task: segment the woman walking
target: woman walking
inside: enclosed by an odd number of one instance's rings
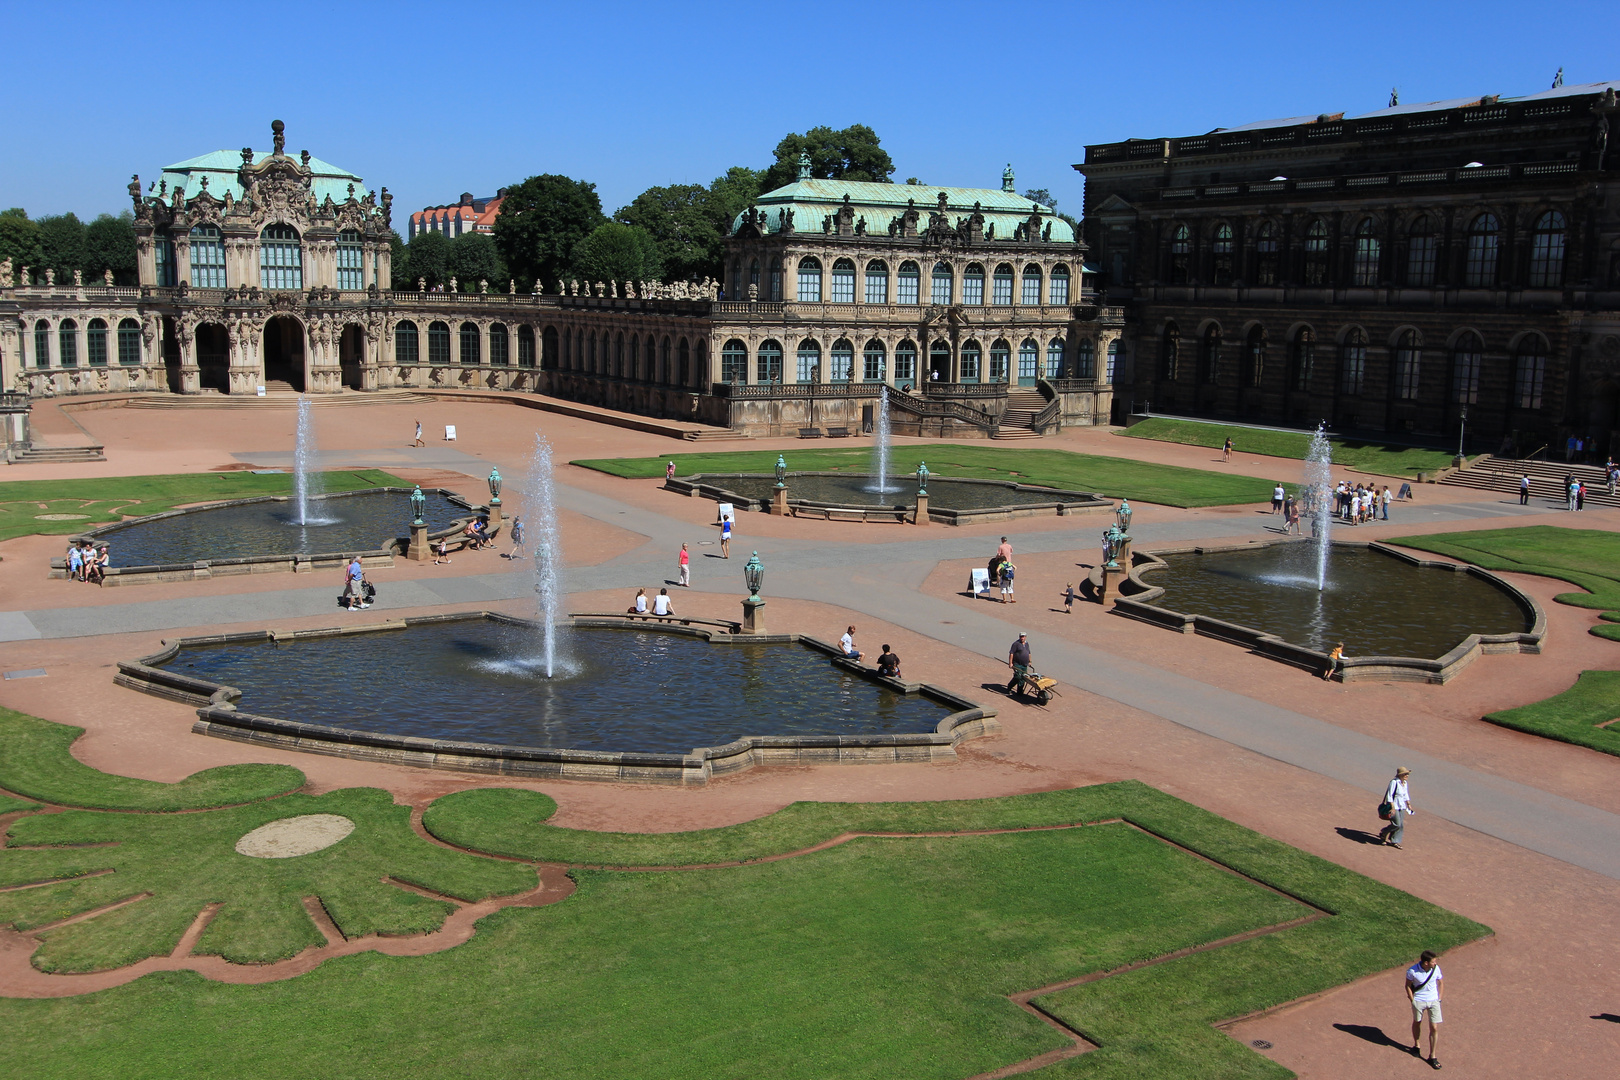
[[[1411,770],[1403,766],[1397,769],[1395,776],[1388,785],[1380,808],[1381,816],[1387,812],[1388,823],[1380,832],[1380,838],[1384,844],[1400,849],[1407,817],[1415,813],[1410,806],[1408,779]]]

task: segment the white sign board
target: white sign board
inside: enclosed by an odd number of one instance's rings
[[[256,389],[256,396],[261,397],[267,396],[266,386],[260,385]]]
[[[718,504],[717,508],[718,514],[718,521],[735,521],[734,510],[734,504],[723,502]]]
[[[445,425],[445,441],[456,441],[457,438],[455,425]]]
[[[991,591],[991,584],[987,568],[973,568],[970,572],[970,591],[975,595],[988,595]]]

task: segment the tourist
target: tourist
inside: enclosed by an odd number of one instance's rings
[[[1575,508],[1578,512],[1584,510],[1584,505],[1586,489],[1583,481],[1576,481]]]
[[[1282,510],[1286,492],[1284,486],[1281,482],[1277,482],[1272,493],[1272,514],[1279,514]]]
[[[1223,462],[1230,462],[1233,448],[1233,439],[1229,436],[1224,440],[1223,451]]]
[[[1578,442],[1576,435],[1572,434],[1567,437],[1565,452],[1566,462],[1574,462],[1576,458]]]
[[[423,430],[420,420],[415,421],[415,435],[413,443],[413,447],[424,447],[425,443],[423,437]]]
[[[1021,632],[1009,649],[1008,664],[1014,673],[1006,686],[1006,692],[1010,694],[1021,679],[1027,675],[1032,658],[1032,652],[1026,633]]]
[[[345,605],[349,610],[356,610],[364,606],[362,590],[363,571],[360,556],[355,555],[348,564],[346,568]]]
[[[1613,497],[1616,493],[1617,485],[1620,485],[1620,466],[1612,457],[1606,462],[1605,471],[1607,483],[1607,494]]]
[[[1380,497],[1382,512],[1382,520],[1388,521],[1389,517],[1389,508],[1393,500],[1393,495],[1391,489],[1387,483]]]
[[[1403,766],[1397,769],[1395,776],[1387,786],[1380,809],[1381,814],[1388,812],[1388,824],[1381,829],[1379,836],[1384,844],[1400,849],[1407,817],[1416,813],[1410,808],[1408,779],[1411,770]]]
[[[514,518],[513,526],[511,530],[512,548],[508,557],[512,560],[524,559],[523,551],[524,529],[522,518],[519,516]]]
[[[68,546],[65,558],[66,573],[69,580],[82,580],[83,564],[83,551],[78,541],[73,541]]]
[[[104,583],[110,563],[110,552],[107,543],[99,546],[99,551],[94,564],[94,575],[96,583],[100,586]]]
[[[448,536],[440,536],[437,541],[435,552],[434,564],[438,565],[442,563],[449,564],[451,560],[448,555]]]
[[[1004,562],[1011,561],[1013,554],[1013,548],[1007,536],[1002,536],[996,553],[1000,560]]]
[[[856,647],[854,640],[855,626],[850,625],[840,639],[840,647],[845,658],[860,662],[864,656]]]
[[[666,465],[666,481],[674,478],[676,471],[676,464],[672,458]]]
[[[1327,666],[1321,677],[1325,681],[1330,681],[1333,675],[1342,665],[1344,649],[1343,643],[1339,642],[1328,654]]]
[[[1522,474],[1519,486],[1519,505],[1528,505],[1530,496],[1531,482],[1530,477],[1526,474]]]
[[[1064,598],[1064,614],[1072,614],[1072,607],[1077,594],[1073,583],[1069,582],[1066,587]]]
[[[1284,531],[1286,534],[1290,530],[1292,523],[1295,519],[1297,511],[1297,501],[1292,495],[1285,498],[1283,505]]]
[[[1442,1067],[1436,1055],[1439,1029],[1442,1021],[1443,976],[1438,963],[1438,956],[1433,950],[1425,950],[1421,955],[1419,961],[1405,971],[1404,985],[1413,1013],[1413,1056],[1421,1058],[1420,1046],[1425,1012],[1429,1019],[1429,1064],[1434,1070]]]
[[[654,598],[653,614],[659,616],[670,616],[674,614],[671,601],[666,588],[661,588],[658,596]]]
[[[632,614],[646,614],[648,609],[646,593],[644,588],[638,588],[634,601],[628,612]]]
[[[729,559],[729,545],[731,541],[732,531],[732,521],[728,515],[722,523],[720,546],[722,559]]]
[[[683,542],[678,558],[679,574],[678,586],[683,587],[689,587],[690,581],[690,558],[687,544]]]
[[[464,547],[474,550],[479,549],[479,522],[477,517],[469,520],[464,530],[464,535],[466,539]]]
[[[1573,478],[1569,478],[1566,490],[1567,496],[1567,509],[1572,512],[1577,509],[1577,500],[1579,493],[1579,482]]]
[[[900,659],[897,654],[891,651],[890,645],[885,643],[882,647],[882,651],[877,661],[877,668],[880,674],[887,678],[898,679],[900,670]]]
[[[1014,579],[1015,565],[1009,561],[1003,564],[1001,568],[1001,603],[1016,603],[1014,596]]]

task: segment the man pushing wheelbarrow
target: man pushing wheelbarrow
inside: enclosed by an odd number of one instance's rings
[[[1021,633],[1009,649],[1008,663],[1014,674],[1005,687],[1009,697],[1015,693],[1025,698],[1033,698],[1038,705],[1045,705],[1055,693],[1056,680],[1042,676],[1031,668],[1031,650],[1026,633]]]

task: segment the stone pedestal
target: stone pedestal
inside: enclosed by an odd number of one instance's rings
[[[926,493],[919,492],[917,496],[916,505],[913,521],[913,525],[927,525],[930,521],[928,505],[930,500]]]
[[[428,536],[428,526],[424,523],[411,525],[410,541],[407,557],[412,561],[427,561],[430,556]]]
[[[772,499],[770,513],[779,516],[787,516],[788,512],[787,497],[787,490],[784,486],[775,489]]]
[[[763,614],[764,601],[760,599],[745,598],[742,602],[743,609],[742,632],[746,634],[762,634],[766,632]]]
[[[504,521],[504,510],[499,498],[493,498],[488,507],[491,528],[495,528],[501,526]]]
[[[1095,580],[1097,585],[1096,594],[1099,603],[1106,605],[1121,595],[1119,587],[1126,575],[1125,568],[1109,568],[1105,566],[1099,568],[1099,577]]]

